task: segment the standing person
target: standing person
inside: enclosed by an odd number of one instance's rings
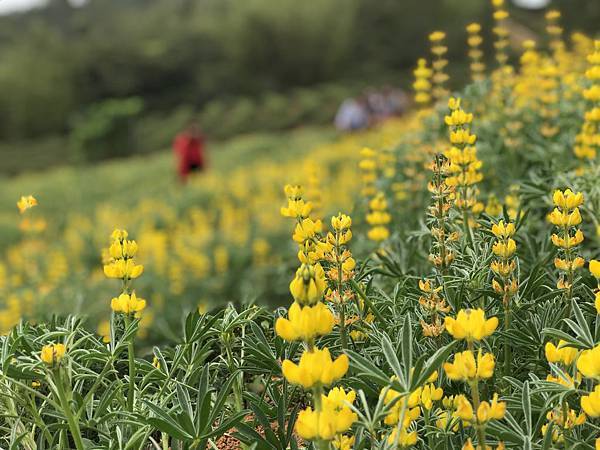
[[[176,136],[173,143],[173,150],[177,159],[178,166],[177,170],[181,181],[185,183],[191,172],[204,170],[205,164],[205,159],[204,155],[205,139],[199,127],[196,123],[192,123],[186,130]]]

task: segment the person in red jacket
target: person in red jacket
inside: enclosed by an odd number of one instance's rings
[[[205,139],[200,129],[197,124],[191,124],[187,129],[176,136],[173,143],[173,150],[177,159],[177,170],[181,181],[185,183],[191,172],[197,171],[199,172],[203,170],[205,166],[205,154],[204,156]]]

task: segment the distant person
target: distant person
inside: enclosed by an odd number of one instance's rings
[[[198,125],[193,122],[187,129],[176,136],[173,143],[173,150],[177,159],[177,169],[181,181],[185,183],[189,175],[193,172],[201,172],[205,167],[205,139]]]
[[[352,131],[364,128],[369,125],[369,117],[368,112],[363,101],[349,98],[342,102],[336,114],[334,122],[337,129],[341,131]]]

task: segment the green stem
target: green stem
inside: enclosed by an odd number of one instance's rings
[[[473,239],[471,233],[471,229],[470,229],[468,213],[467,208],[463,209],[463,224],[464,232],[467,238],[467,241],[470,247],[473,247]]]
[[[510,327],[511,317],[511,308],[510,302],[511,300],[509,295],[505,294],[506,295],[505,310],[505,314],[504,329],[505,333],[504,340],[504,376],[509,376],[510,374],[511,367],[512,351],[509,338],[507,334]]]
[[[342,293],[343,285],[343,279],[342,264],[340,252],[341,251],[339,241],[339,231],[336,231],[336,247],[335,245],[336,251],[337,275],[337,288],[339,299],[340,327],[340,334],[341,346],[343,350],[346,350],[348,346],[347,332],[345,324],[345,309],[343,301],[343,291]]]
[[[127,404],[129,412],[133,412],[134,407],[135,385],[135,355],[134,342],[135,334],[132,334],[128,341],[128,352],[129,374],[129,381],[127,397]],[[126,314],[125,319],[125,328],[127,329],[130,324],[130,319]]]
[[[70,405],[69,401],[67,398],[64,387],[62,378],[60,372],[60,367],[52,373],[56,375],[55,383],[57,392],[62,409],[65,414],[71,434],[75,443],[77,450],[85,450],[78,422],[75,421]]]

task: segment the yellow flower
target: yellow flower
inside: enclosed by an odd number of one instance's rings
[[[433,42],[437,42],[442,40],[445,39],[445,33],[441,31],[434,31],[436,32],[432,32],[429,36],[429,40]]]
[[[545,347],[545,352],[546,358],[549,362],[554,363],[561,362],[566,365],[570,365],[574,360],[577,356],[578,352],[577,349],[573,348],[567,346],[567,342],[563,340],[559,340],[559,342],[557,346],[550,342],[547,343]]]
[[[468,342],[481,340],[489,336],[494,332],[498,325],[498,320],[495,316],[486,320],[484,311],[481,309],[469,309],[467,310],[460,310],[456,318],[449,317],[445,317],[445,326],[448,332],[457,340],[467,339]]]
[[[342,231],[351,227],[352,223],[352,218],[339,212],[338,216],[332,216],[331,221],[332,228],[337,231]]]
[[[314,221],[309,218],[304,218],[301,222],[296,225],[295,230],[293,236],[293,240],[298,243],[301,244],[307,241],[314,239],[317,233],[321,232],[322,228],[322,224],[320,220]]]
[[[46,364],[52,366],[56,363],[60,362],[64,356],[66,351],[65,345],[61,343],[56,344],[51,344],[43,346],[40,356],[41,360]]]
[[[598,345],[592,349],[582,351],[577,362],[577,369],[581,372],[583,376],[590,378],[600,379],[600,345]]]
[[[496,224],[492,225],[492,232],[497,238],[501,238],[505,239],[509,238],[514,235],[515,231],[515,227],[513,223],[505,224],[503,220],[501,220]]]
[[[20,213],[22,214],[27,210],[37,205],[38,203],[36,199],[31,195],[27,195],[29,196],[21,196],[21,197],[17,203],[17,207],[18,207]]]
[[[323,268],[319,263],[313,264],[303,263],[298,269],[294,278],[291,282],[289,287],[292,295],[296,301],[301,305],[314,305],[321,299],[326,287],[325,274]]]
[[[498,402],[498,395],[499,394],[495,393],[492,400],[491,404],[486,401],[481,402],[478,408],[477,413],[477,420],[479,424],[485,423],[492,419],[499,420],[503,418],[505,414],[506,408],[506,403],[502,402]]]
[[[315,348],[312,351],[308,350],[304,351],[301,357],[298,365],[289,360],[284,360],[282,364],[282,371],[284,376],[290,383],[300,385],[306,389],[310,389],[314,386],[319,385],[327,386],[343,377],[348,370],[349,362],[348,358],[344,353],[333,361],[328,348],[321,349]]]
[[[589,263],[589,270],[591,273],[595,278],[600,280],[600,261],[595,260],[591,260]]]
[[[133,279],[138,278],[142,274],[144,269],[143,265],[136,265],[133,259],[119,259],[115,261],[103,266],[104,273],[108,278],[127,279]]]
[[[326,396],[322,395],[322,411],[313,411],[310,407],[300,412],[296,424],[296,430],[301,437],[305,439],[316,439],[331,440],[337,435],[346,432],[358,418],[346,403],[352,403],[354,399],[355,395],[354,391],[350,391],[346,394],[343,389],[335,388]]]
[[[417,432],[415,431],[408,432],[405,428],[402,428],[398,437],[398,444],[402,447],[407,447],[415,445],[417,441]],[[394,445],[396,441],[397,429],[396,427],[389,436],[387,441],[388,445]]]
[[[504,258],[509,258],[515,253],[516,249],[516,245],[515,241],[510,237],[506,242],[500,241],[495,242],[492,249],[493,253],[497,256]]]
[[[137,298],[135,292],[130,295],[123,293],[117,298],[113,298],[111,301],[111,308],[114,312],[128,314],[136,313],[140,312],[146,308],[146,300]]]
[[[597,385],[594,390],[590,394],[586,396],[582,396],[581,401],[581,406],[587,415],[594,418],[600,417],[600,385]]]
[[[355,437],[353,436],[349,436],[340,434],[334,439],[333,444],[334,448],[338,449],[339,450],[352,450],[353,446],[355,442]]]
[[[489,353],[484,354],[479,350],[477,357],[477,362],[472,351],[468,350],[463,352],[455,354],[453,363],[444,363],[443,367],[447,375],[451,380],[458,381],[471,381],[477,379],[485,379],[490,378],[493,374],[495,363],[493,355]]]
[[[557,208],[553,208],[555,209],[548,215],[548,220],[554,225],[563,227],[565,226],[570,227],[578,225],[582,222],[582,218],[578,207],[569,212],[565,210],[566,211],[561,211]]]
[[[137,252],[138,248],[136,241],[130,240],[122,240],[124,241],[114,240],[109,249],[109,253],[112,258],[117,259],[123,259],[130,258],[134,257]]]
[[[470,422],[473,421],[474,412],[471,404],[464,395],[459,395],[456,399],[456,409],[453,416],[457,417],[466,422]]]
[[[431,410],[434,401],[437,401],[441,399],[443,395],[443,389],[440,387],[436,387],[431,383],[424,386],[421,392],[420,401],[423,406],[426,410]]]
[[[275,329],[277,334],[284,339],[288,341],[300,340],[305,341],[311,341],[318,337],[330,333],[333,328],[334,323],[334,319],[333,315],[327,306],[320,302],[313,306],[305,306],[303,307],[296,302],[294,302],[289,309],[288,314],[289,319],[282,318],[278,318],[275,324]]]
[[[574,193],[569,189],[567,189],[564,191],[556,190],[553,195],[553,199],[554,205],[560,207],[560,208],[569,210],[577,207],[583,204],[584,199],[582,192]]]
[[[595,307],[598,315],[600,315],[600,292],[597,292],[595,295]]]
[[[115,229],[112,233],[110,238],[114,241],[122,241],[128,238],[128,233],[126,230],[122,229]]]

